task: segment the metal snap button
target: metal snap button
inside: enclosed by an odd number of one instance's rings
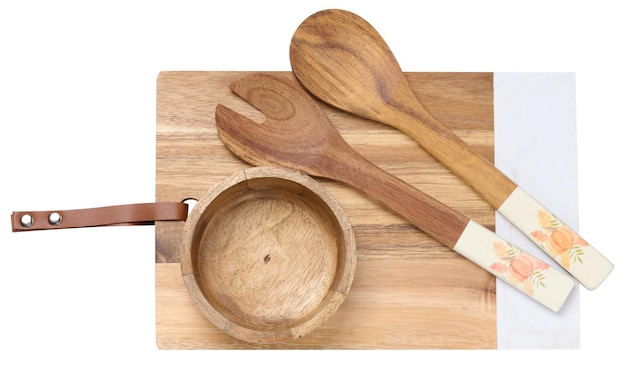
[[[48,218],[49,223],[52,225],[60,225],[62,218],[60,214],[56,212],[51,212]]]
[[[28,214],[24,214],[20,219],[20,223],[23,227],[28,228],[32,226],[34,222],[34,220],[32,216]]]

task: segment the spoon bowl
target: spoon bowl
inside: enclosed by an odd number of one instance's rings
[[[301,24],[293,36],[290,46],[290,59],[293,71],[297,78],[315,96],[336,107],[376,121],[386,121],[386,113],[393,109],[389,104],[400,103],[412,97],[411,89],[394,56],[379,34],[364,20],[349,12],[333,10],[317,12]]]

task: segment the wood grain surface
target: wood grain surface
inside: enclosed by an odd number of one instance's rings
[[[205,319],[195,307],[183,283],[177,250],[185,222],[157,222],[155,232],[156,341],[160,349],[323,349],[496,349],[496,310],[494,277],[417,229],[408,222],[355,190],[330,180],[318,179],[342,204],[352,222],[357,248],[357,266],[351,290],[341,307],[326,323],[305,337],[292,342],[268,345],[247,343],[226,335]],[[248,72],[162,72],[157,80],[156,179],[156,201],[178,201],[188,198],[199,198],[215,184],[235,172],[250,166],[233,155],[218,138],[214,117],[215,107],[219,103],[260,122],[262,115],[230,91],[228,85]],[[472,190],[399,130],[319,104],[346,141],[370,161],[492,230],[495,222],[494,210]],[[410,85],[418,93],[424,106],[468,144],[493,162],[493,77],[491,73],[407,73]],[[295,80],[291,72],[273,72]]]

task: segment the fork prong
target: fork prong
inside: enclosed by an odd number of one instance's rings
[[[258,123],[221,104],[217,104],[215,114],[216,126],[220,138],[227,147],[231,151],[245,161],[253,165],[261,166],[273,164],[267,155],[260,154],[250,147],[260,147],[259,143],[264,140],[258,136],[262,130],[262,126]]]
[[[268,82],[265,77],[258,75],[247,75],[229,84],[229,89],[262,113],[268,118],[272,118],[272,110],[268,105],[267,99],[273,95],[267,89]]]

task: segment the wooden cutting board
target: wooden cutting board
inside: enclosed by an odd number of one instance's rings
[[[184,222],[157,222],[155,229],[156,346],[165,349],[496,349],[496,313],[495,278],[468,260],[445,247],[359,192],[339,183],[317,178],[343,205],[353,226],[358,254],[356,272],[351,290],[339,310],[324,325],[303,338],[288,343],[273,345],[258,345],[244,342],[223,333],[206,320],[194,306],[182,280],[177,250]],[[219,102],[260,122],[263,116],[230,91],[228,85],[248,72],[162,72],[157,79],[156,180],[156,201],[180,201],[187,198],[199,198],[212,186],[233,172],[250,167],[227,150],[218,137],[213,113]],[[412,140],[395,129],[353,116],[319,103],[348,143],[369,160],[433,197],[494,231],[495,211],[467,186],[425,152]],[[437,117],[463,139],[493,162],[493,73],[407,73],[410,84],[424,105]],[[273,72],[294,79],[292,72]]]

